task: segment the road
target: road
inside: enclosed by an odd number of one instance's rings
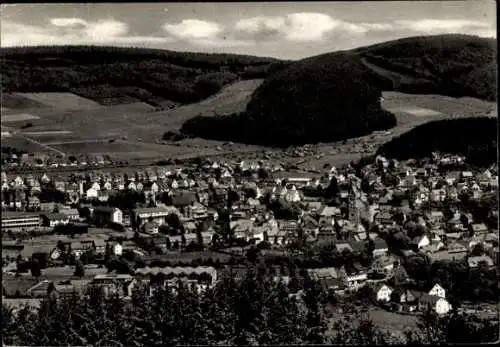
[[[24,135],[16,129],[6,126],[2,125],[3,130],[8,131],[10,132],[12,136],[17,136],[35,144],[42,147],[54,152],[64,157],[66,156],[66,153],[42,143]]]

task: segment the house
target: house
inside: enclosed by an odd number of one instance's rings
[[[476,268],[483,264],[488,267],[490,267],[494,266],[494,263],[491,257],[487,255],[482,255],[484,256],[479,256],[469,257],[467,260],[470,269],[471,268]]]
[[[159,231],[159,225],[156,223],[152,221],[153,222],[147,222],[143,224],[142,228],[144,233],[149,234],[157,234]]]
[[[398,311],[407,311],[411,312],[416,311],[417,307],[417,299],[412,290],[400,288],[395,288],[391,294],[391,300],[395,305]]]
[[[39,282],[33,277],[16,277],[4,274],[3,273],[2,280],[2,297],[11,298],[27,298],[31,296],[27,291]]]
[[[447,249],[448,253],[453,254],[463,254],[467,253],[467,246],[466,248],[463,244],[456,242],[451,242],[447,247]]]
[[[89,199],[97,199],[99,195],[97,190],[94,188],[89,188],[86,192],[86,198]]]
[[[28,205],[27,207],[31,210],[38,210],[40,207],[40,202],[39,198],[35,196],[32,196],[28,198]]]
[[[310,276],[315,279],[319,280],[326,279],[334,279],[338,278],[338,276],[336,268],[332,267],[328,267],[324,268],[310,269],[307,270]]]
[[[343,250],[347,249],[349,251],[353,252],[353,248],[351,247],[350,243],[346,242],[337,242],[335,246],[338,252],[341,253],[342,253]]]
[[[429,245],[430,243],[430,242],[429,238],[425,235],[421,236],[419,236],[415,237],[412,241],[412,244],[419,248],[420,249],[421,249]]]
[[[375,247],[373,251],[373,256],[378,257],[384,256],[387,255],[388,251],[388,246],[385,240],[381,239],[375,239],[374,241]]]
[[[426,310],[427,308],[431,308],[439,315],[443,315],[448,313],[452,308],[451,304],[445,299],[441,297],[427,294],[428,293],[422,293],[417,297],[418,303],[418,309],[422,311]]]
[[[133,289],[139,282],[132,276],[127,274],[106,274],[104,275],[96,275],[93,280],[89,284],[89,286],[94,286],[102,288],[105,296],[116,294],[122,297],[131,297]]]
[[[123,224],[123,213],[120,209],[116,208],[97,206],[93,211],[92,215],[94,222],[98,225],[107,225],[112,223],[119,224]]]
[[[79,220],[80,216],[78,210],[76,209],[62,209],[61,208],[60,213],[66,215],[69,221],[75,221]]]
[[[138,228],[142,226],[145,222],[150,221],[154,221],[160,226],[164,224],[167,216],[173,213],[179,215],[180,215],[179,211],[175,207],[169,206],[158,206],[160,207],[148,208],[138,208],[133,210],[131,219],[133,228]]]
[[[96,254],[101,255],[105,254],[106,250],[106,243],[104,239],[100,238],[95,238],[94,241],[95,250]]]
[[[438,251],[431,253],[426,254],[428,255],[432,262],[441,261],[454,261],[462,259],[466,257],[466,253],[465,252],[461,253],[450,253],[449,251],[445,250],[440,250],[442,251]]]
[[[392,225],[395,223],[392,217],[391,213],[390,213],[386,211],[383,211],[376,214],[375,213],[374,219],[375,223],[382,225],[386,225],[387,226]]]
[[[443,242],[441,241],[437,241],[435,242],[423,247],[421,250],[426,253],[434,253],[439,251],[445,248],[445,246]]]
[[[375,297],[378,302],[390,302],[393,289],[388,286],[385,284],[380,284],[374,288]]]
[[[73,254],[77,260],[81,255],[89,249],[89,246],[79,241],[73,241],[75,242],[71,242],[71,254]]]
[[[54,282],[47,280],[42,280],[27,290],[27,292],[30,297],[37,298],[42,298],[47,296],[48,294],[49,285]]]
[[[68,216],[62,213],[46,213],[41,215],[42,219],[42,225],[48,227],[54,227],[58,225],[64,225],[69,223],[69,219]]]
[[[438,296],[436,297],[446,298],[446,293],[445,289],[440,286],[440,285],[436,283],[429,292],[428,294],[432,296]]]
[[[433,224],[439,224],[443,222],[444,220],[444,215],[442,211],[431,211],[429,215],[428,216],[429,221]]]
[[[480,234],[487,234],[488,232],[489,231],[487,226],[483,223],[478,223],[476,224],[472,224],[472,229],[475,235]]]

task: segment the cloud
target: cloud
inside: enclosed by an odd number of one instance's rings
[[[273,38],[277,39],[282,38],[288,41],[305,42],[310,42],[321,41],[331,34],[338,35],[363,35],[370,30],[374,30],[383,26],[379,24],[367,24],[365,25],[336,19],[326,14],[311,12],[301,12],[288,14],[284,16],[268,17],[261,16],[242,19],[237,22],[234,27],[235,35],[256,40],[261,40]]]
[[[366,31],[390,31],[394,30],[394,25],[390,23],[361,23],[358,25],[366,29]]]
[[[90,38],[94,41],[102,42],[111,40],[111,41],[117,37],[124,37],[128,32],[128,27],[125,23],[113,20],[102,20],[95,23],[92,23],[88,25],[85,31],[85,35]]]
[[[88,26],[88,22],[80,18],[54,18],[50,20],[50,23],[55,26],[62,27],[67,27],[84,26]]]
[[[174,37],[180,40],[185,40],[187,41],[192,40],[215,39],[222,32],[223,28],[222,26],[214,22],[200,20],[194,19],[186,19],[177,24],[171,24],[167,23],[162,26],[165,32]]]
[[[487,33],[489,35],[493,32],[497,33],[492,26],[486,22],[458,19],[421,19],[419,20],[396,20],[394,23],[400,28],[406,29],[423,34],[434,34],[457,33],[472,34],[474,35]]]
[[[176,24],[166,23],[163,26],[163,30],[174,39],[190,44],[194,46],[217,48],[238,47],[242,47],[249,46],[253,44],[251,41],[238,39],[231,32],[226,30],[224,26],[214,22],[195,19],[186,19]]]
[[[175,41],[171,38],[163,36],[145,36],[129,35],[129,28],[126,23],[112,19],[100,20],[89,22],[79,18],[51,18],[45,26],[38,26],[23,24],[5,20],[2,24],[1,39],[1,47],[20,46],[53,45],[69,45],[74,44],[97,45],[103,44],[116,45],[139,45],[169,43]]]

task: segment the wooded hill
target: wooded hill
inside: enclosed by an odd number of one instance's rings
[[[498,147],[497,146],[497,125],[498,119],[490,117],[478,117],[476,118],[467,118],[432,121],[419,126],[404,134],[386,143],[379,148],[379,153],[390,158],[401,160],[412,158],[419,158],[430,157],[433,152],[453,153],[466,156],[466,161],[474,165],[487,167],[497,162]]]
[[[454,97],[469,96],[494,101],[496,94],[496,40],[464,35],[442,35],[408,38],[348,51],[325,54],[298,61],[270,76],[254,93],[245,112],[232,117],[196,118],[186,121],[183,131],[191,135],[216,139],[262,144],[289,145],[317,142],[337,141],[367,134],[375,130],[388,129],[396,124],[395,117],[381,109],[379,99],[382,90],[421,94],[440,94]]]
[[[264,78],[272,71],[285,64],[276,59],[230,54],[212,54],[179,52],[151,49],[85,46],[65,46],[55,47],[44,47],[2,48],[0,52],[3,60],[0,69],[3,92],[71,92],[98,102],[104,105],[114,105],[141,101],[157,106],[181,104],[199,101],[218,92],[223,86],[240,79]],[[3,107],[13,107],[6,99]]]

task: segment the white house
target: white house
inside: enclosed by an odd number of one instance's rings
[[[121,256],[123,252],[123,246],[121,244],[117,243],[115,243],[112,247],[113,254],[117,256]]]
[[[452,305],[445,299],[440,297],[434,296],[427,296],[425,299],[421,298],[420,301],[420,307],[422,308],[425,306],[431,307],[438,315],[442,315],[446,314],[452,309]]]
[[[136,189],[136,190],[140,192],[143,191],[144,187],[144,186],[140,181],[138,184],[137,182]]]
[[[415,242],[418,248],[421,249],[429,245],[430,243],[430,241],[427,235],[424,235],[421,237],[416,238]]]
[[[41,182],[43,183],[47,183],[50,182],[50,178],[46,175],[48,174],[44,174],[41,178]]]
[[[380,302],[389,302],[391,298],[391,295],[393,291],[393,289],[384,284],[382,285],[376,289],[375,294],[376,292],[376,300]]]
[[[442,288],[439,284],[435,284],[431,290],[429,291],[429,295],[436,296],[442,298],[446,298],[446,292],[444,288]]]
[[[291,202],[299,202],[301,199],[300,195],[295,186],[296,185],[293,185],[290,190],[286,192],[285,199],[286,201]]]
[[[96,190],[96,189],[92,187],[93,188],[89,188],[86,192],[86,197],[87,199],[96,198],[98,197],[98,190]]]

